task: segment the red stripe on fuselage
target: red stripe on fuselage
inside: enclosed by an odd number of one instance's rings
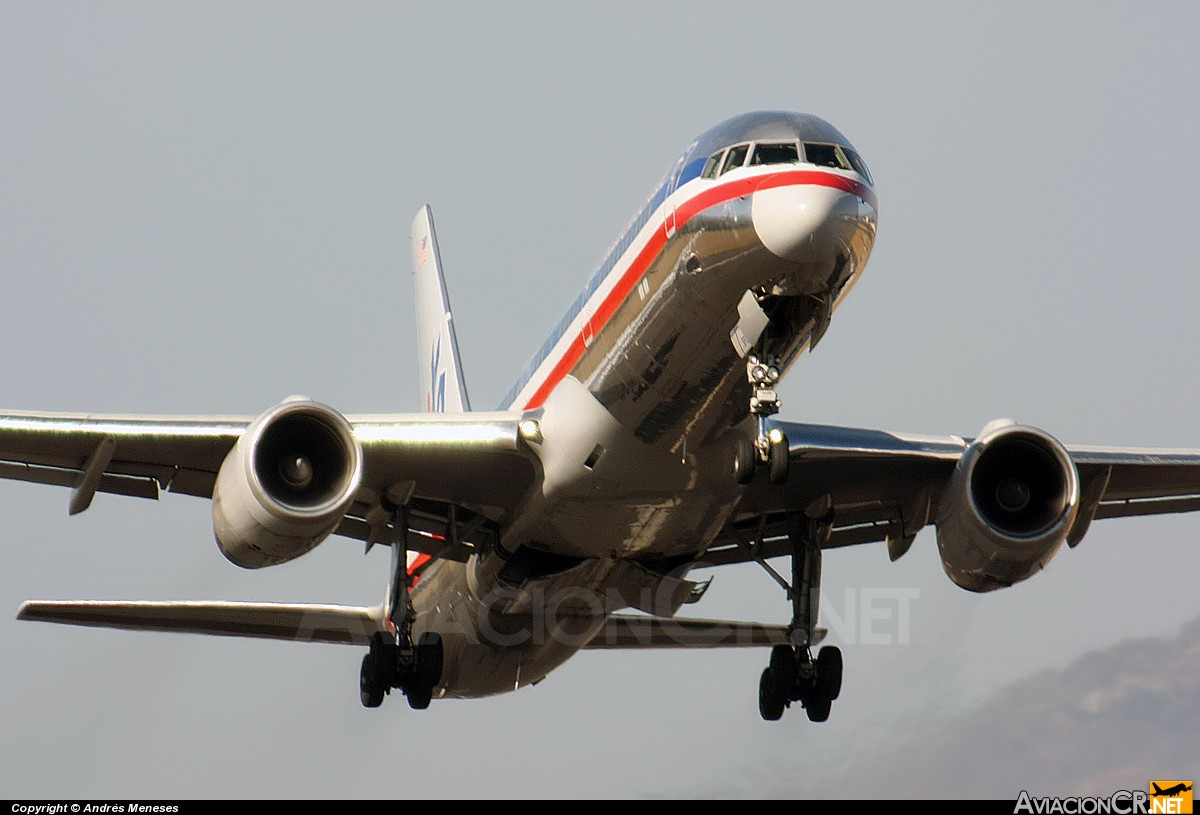
[[[659,219],[648,223],[645,228],[653,228],[650,238],[594,313],[590,315],[582,331],[573,338],[568,348],[524,406],[528,410],[540,407],[553,390],[581,359],[588,345],[584,337],[596,337],[639,283],[643,275],[665,246],[667,239],[663,222]],[[877,211],[877,199],[869,187],[853,179],[825,172],[799,170],[755,176],[727,182],[703,191],[675,206],[676,231],[699,213],[730,200],[752,194],[756,191],[792,185],[822,186],[841,190],[859,197]]]
[[[573,339],[565,354],[551,370],[547,377],[526,405],[525,409],[536,408],[543,403],[553,389],[575,365],[583,355],[587,346],[585,335],[595,337],[621,305],[636,285],[651,263],[661,251],[666,242],[666,236],[662,224],[658,222],[650,239],[599,306],[594,314],[590,315],[583,331]]]
[[[432,560],[432,555],[423,552],[416,554],[411,563],[407,565],[407,574],[411,577],[410,588],[414,587],[419,579],[419,574],[417,574],[424,566]]]

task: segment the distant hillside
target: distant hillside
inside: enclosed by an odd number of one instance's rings
[[[1150,778],[1200,779],[1200,621],[1189,623],[1175,639],[1135,639],[1083,656],[1063,670],[1039,674],[1003,690],[976,709],[882,741],[869,755],[855,759],[843,778],[822,778],[819,785],[790,786],[786,781],[776,792],[784,796],[820,797],[832,790],[849,790],[866,797],[924,797],[1015,798],[1022,788],[1036,795],[1108,794],[1118,789],[1143,788]]]

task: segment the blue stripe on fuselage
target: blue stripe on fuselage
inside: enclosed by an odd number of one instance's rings
[[[700,157],[687,165],[681,170],[680,175],[675,187],[677,189],[689,181],[699,177],[707,161],[707,157]]]

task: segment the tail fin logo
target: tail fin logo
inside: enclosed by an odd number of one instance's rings
[[[422,236],[417,247],[417,264],[418,268],[424,267],[428,259],[428,251],[427,247],[428,243],[428,236]]]
[[[430,385],[430,391],[427,395],[427,412],[445,412],[445,395],[446,371],[440,367],[441,359],[440,351],[443,334],[439,331],[431,354]]]

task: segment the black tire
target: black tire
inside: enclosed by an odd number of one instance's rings
[[[761,717],[767,721],[778,721],[782,716],[786,704],[771,667],[767,667],[762,673],[760,680],[759,693],[759,708]]]
[[[376,634],[370,644],[370,654],[373,660],[375,681],[378,685],[386,690],[394,686],[396,678],[396,667],[398,663],[398,646],[392,639],[381,634]]]
[[[432,688],[424,685],[414,680],[405,691],[406,698],[410,707],[415,710],[423,710],[428,708],[432,698]]]
[[[797,662],[795,648],[785,645],[777,645],[772,648],[768,665],[773,672],[781,696],[790,699],[794,698],[797,681]]]
[[[433,692],[440,681],[444,662],[444,648],[439,634],[432,632],[427,632],[422,634],[416,647],[416,656],[417,662],[415,672],[405,692],[411,709],[425,710],[431,702]]]
[[[381,705],[387,692],[380,680],[375,657],[373,653],[369,652],[363,658],[360,673],[360,700],[364,707],[371,708],[376,708]]]
[[[734,444],[733,471],[736,483],[740,485],[747,485],[753,480],[757,461],[756,452],[752,444],[743,439]]]
[[[442,677],[444,662],[444,648],[440,635],[433,632],[425,632],[419,638],[417,648],[417,669],[418,675],[431,689],[436,688]]]
[[[777,440],[771,441],[769,451],[769,479],[772,484],[782,484],[787,482],[790,460],[789,442],[785,434],[780,433]]]
[[[840,694],[843,675],[843,659],[841,650],[835,646],[826,646],[820,650],[816,662],[817,684],[817,691],[819,695],[831,701],[837,699]]]
[[[817,722],[823,722],[827,720],[830,715],[832,700],[814,693],[814,697],[805,701],[805,707],[807,715],[810,721]]]

